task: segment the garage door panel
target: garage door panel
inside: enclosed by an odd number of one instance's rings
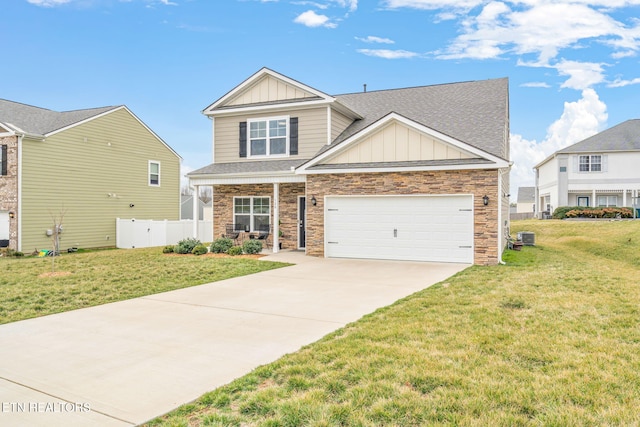
[[[326,201],[325,222],[325,240],[327,257],[338,257],[386,259],[473,263],[473,205],[471,196],[418,196],[412,197],[398,196],[372,196],[370,197],[328,197]]]

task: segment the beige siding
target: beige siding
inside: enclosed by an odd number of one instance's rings
[[[331,139],[333,142],[336,138],[354,121],[343,114],[332,109],[331,112],[331,127],[332,125],[331,134]]]
[[[270,102],[317,97],[313,94],[302,90],[298,87],[288,84],[271,76],[265,76],[227,102],[224,106],[234,106]]]
[[[298,125],[299,155],[288,157],[292,159],[298,158],[305,159],[313,157],[323,145],[326,145],[327,131],[327,112],[325,107],[308,109],[285,112],[240,115],[231,117],[216,117],[215,122],[215,138],[214,147],[215,153],[214,157],[216,163],[224,163],[244,161],[251,161],[252,158],[239,158],[239,123],[252,119],[267,117],[279,117],[283,116],[298,117]],[[264,156],[254,160],[265,160]],[[272,159],[282,159],[282,157],[275,157]]]
[[[473,158],[473,156],[457,148],[436,139],[429,135],[421,133],[398,122],[393,122],[384,128],[356,143],[341,153],[325,162],[329,164],[404,161],[433,160]]]
[[[74,246],[85,248],[115,246],[115,217],[164,220],[179,219],[180,162],[178,157],[156,138],[127,111],[122,109],[51,136],[44,141],[25,140],[23,149],[22,236],[22,247],[24,251],[51,247],[51,240],[44,234],[52,225],[52,217],[64,212],[63,229],[61,248],[65,249]],[[148,186],[148,160],[158,161],[161,165],[160,187]]]

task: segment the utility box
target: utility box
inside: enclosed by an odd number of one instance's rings
[[[535,234],[532,232],[518,232],[517,236],[517,240],[522,241],[523,245],[528,246],[534,246],[535,244]]]

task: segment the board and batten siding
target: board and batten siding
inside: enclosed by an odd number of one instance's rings
[[[269,102],[273,102],[309,98],[317,98],[317,96],[309,92],[303,90],[299,87],[292,85],[271,76],[265,76],[223,105],[228,106],[235,106]]]
[[[309,159],[315,155],[326,142],[327,134],[327,108],[317,108],[243,115],[235,115],[231,117],[215,117],[214,159],[216,163],[247,162],[252,158],[239,158],[239,123],[252,119],[287,116],[292,117],[298,117],[298,155],[288,157],[292,158]],[[261,157],[254,160],[268,160],[269,158]]]
[[[58,217],[64,213],[61,249],[72,247],[86,248],[115,246],[115,225],[117,217],[162,220],[179,220],[180,158],[151,133],[125,109],[121,109],[50,136],[43,141],[25,139],[23,150],[22,221],[22,250],[28,252],[38,249],[52,248],[52,240],[44,233],[53,226],[53,216]],[[160,162],[160,186],[148,186],[149,160]]]
[[[394,122],[375,133],[357,142],[351,147],[325,162],[329,164],[340,164],[374,162],[407,161],[473,158],[473,156],[457,148],[396,122]]]

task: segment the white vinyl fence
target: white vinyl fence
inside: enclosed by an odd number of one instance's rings
[[[193,220],[185,220],[175,221],[163,220],[159,221],[153,220],[126,219],[116,218],[116,248],[136,248],[173,245],[184,238],[193,237]],[[212,221],[201,221],[198,222],[198,238],[202,243],[207,243],[213,241],[213,225]]]

